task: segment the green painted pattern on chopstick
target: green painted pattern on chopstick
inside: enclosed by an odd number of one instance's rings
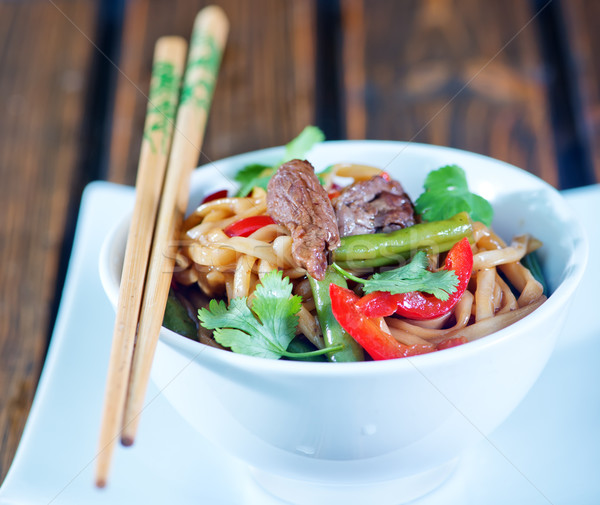
[[[168,131],[169,127],[174,125],[176,108],[178,104],[179,92],[182,75],[177,73],[173,64],[169,62],[162,61],[158,61],[153,64],[148,105],[146,127],[143,134],[144,139],[149,142],[153,152],[157,152],[157,147],[154,142],[153,135],[158,132],[162,133],[162,139],[160,148],[163,153],[167,153],[169,137]]]
[[[222,55],[218,45],[214,37],[208,34],[197,31],[193,33],[191,43],[190,58],[187,65],[181,99],[182,106],[190,101],[196,106],[208,113]]]

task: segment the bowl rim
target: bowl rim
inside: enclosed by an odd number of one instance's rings
[[[574,246],[560,283],[544,303],[529,315],[507,327],[483,338],[455,347],[436,352],[400,359],[376,361],[334,363],[274,360],[240,354],[212,347],[190,339],[161,326],[160,341],[174,349],[180,351],[192,361],[211,361],[235,368],[246,370],[259,368],[261,372],[273,373],[286,376],[299,376],[314,375],[342,377],[353,377],[415,369],[419,371],[441,366],[472,356],[512,338],[517,338],[519,334],[536,325],[539,320],[552,317],[569,301],[584,274],[589,252],[588,242],[583,226],[557,189],[535,175],[506,162],[484,155],[451,147],[409,142],[386,140],[336,140],[323,142],[312,149],[309,158],[322,151],[347,146],[366,146],[370,148],[389,147],[399,148],[397,156],[407,150],[415,152],[423,151],[457,155],[468,158],[485,160],[506,170],[516,172],[554,194],[562,205],[570,226],[570,235],[573,239]],[[202,170],[209,168],[219,170],[219,165],[243,164],[254,159],[268,159],[284,151],[285,146],[277,146],[238,154],[202,165],[194,170],[192,178],[199,177]],[[117,302],[114,295],[115,288],[118,297],[118,283],[114,286],[108,263],[110,245],[106,239],[101,251],[100,272],[103,286],[113,305]],[[115,230],[123,225],[129,218],[118,221],[107,237],[115,240]],[[582,255],[574,262],[574,257],[577,252]]]

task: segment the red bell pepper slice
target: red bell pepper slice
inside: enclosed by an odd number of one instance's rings
[[[220,190],[206,196],[202,201],[201,204],[202,204],[215,200],[223,198],[225,198],[229,195],[227,190]]]
[[[408,346],[399,342],[390,334],[382,330],[374,318],[369,318],[357,308],[356,302],[360,299],[353,291],[331,284],[329,289],[332,313],[341,326],[365,349],[374,360],[380,360],[402,358],[430,352],[435,350],[434,345],[416,345]]]
[[[473,266],[473,256],[470,244],[467,238],[463,238],[452,247],[448,253],[443,268],[447,270],[453,270],[458,277],[458,284],[456,289],[445,302],[432,295],[416,291],[402,294],[392,294],[385,292],[374,292],[362,298],[358,303],[359,309],[368,317],[386,317],[394,313],[413,320],[424,320],[436,318],[446,313],[453,308],[462,296],[469,282]]]
[[[357,308],[368,317],[387,317],[392,315],[397,311],[398,303],[396,296],[388,292],[378,291],[374,291],[364,296],[357,301]]]
[[[259,229],[270,224],[275,224],[275,221],[269,215],[263,215],[259,216],[251,216],[235,222],[227,226],[223,231],[230,237],[238,236],[243,237],[247,237]]]

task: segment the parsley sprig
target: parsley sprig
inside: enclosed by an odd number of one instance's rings
[[[474,221],[479,221],[490,227],[493,216],[493,210],[489,202],[484,198],[469,191],[465,173],[458,165],[447,165],[429,173],[424,182],[425,192],[420,195],[415,203],[415,210],[427,221],[434,221],[448,219],[461,212],[466,211]]]
[[[399,294],[417,291],[431,294],[442,301],[446,301],[452,293],[456,291],[458,279],[454,271],[444,269],[434,272],[427,270],[428,262],[426,253],[420,250],[410,262],[400,267],[380,273],[373,274],[370,278],[365,279],[355,276],[334,263],[333,266],[345,277],[361,284],[365,294],[377,291],[382,291],[394,294]]]
[[[249,307],[247,297],[233,298],[228,307],[224,301],[211,300],[208,308],[203,308],[198,311],[198,317],[202,326],[208,329],[214,330],[213,336],[218,343],[238,353],[265,358],[278,359],[282,357],[301,358],[319,355],[340,350],[341,346],[330,347],[308,352],[296,353],[287,351],[290,342],[294,339],[298,321],[298,313],[301,308],[301,296],[292,295],[292,285],[287,277],[284,278],[281,271],[272,271],[265,275],[256,289],[251,308]]]

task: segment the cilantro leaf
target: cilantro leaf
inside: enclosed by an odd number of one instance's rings
[[[458,279],[454,271],[444,270],[433,272],[427,270],[428,263],[426,253],[420,250],[410,262],[403,266],[380,273],[376,273],[368,279],[362,279],[351,274],[334,263],[334,266],[342,275],[363,285],[363,290],[365,294],[377,291],[384,291],[393,294],[399,294],[417,291],[431,294],[442,301],[446,301],[452,293],[456,291]]]
[[[235,328],[248,333],[255,332],[258,328],[258,324],[247,304],[247,297],[233,298],[228,308],[224,301],[215,300],[211,300],[208,309],[204,308],[199,309],[198,316],[203,326],[208,329],[216,329],[226,327]]]
[[[224,301],[211,300],[208,308],[199,308],[198,317],[202,326],[215,331],[213,335],[216,341],[238,353],[277,360],[283,356],[292,358],[312,356],[327,353],[337,349],[327,348],[309,352],[296,353],[286,351],[290,343],[294,338],[298,322],[298,313],[301,308],[301,297],[292,294],[292,285],[287,277],[283,278],[282,271],[272,271],[265,275],[256,290],[251,309],[248,305],[248,297],[232,298],[228,308]]]
[[[249,339],[248,334],[240,330],[231,328],[217,328],[213,334],[216,341],[225,347],[231,348],[234,352],[242,354],[270,359],[279,359],[280,355],[277,349],[274,349],[272,345],[265,339]]]
[[[270,179],[280,165],[294,159],[300,159],[304,158],[307,152],[316,144],[322,142],[325,138],[323,133],[317,126],[307,126],[299,135],[285,146],[285,151],[284,158],[279,162],[272,166],[254,163],[245,166],[235,175],[234,179],[242,185],[235,196],[245,196],[249,194],[254,187],[260,187],[266,189]]]
[[[428,221],[445,220],[465,210],[474,221],[479,221],[489,226],[493,217],[493,209],[487,200],[469,191],[465,174],[462,168],[456,165],[448,165],[429,173],[424,183],[425,190],[415,202],[415,208],[422,218]]]
[[[252,306],[252,310],[260,320],[263,326],[271,335],[291,335],[290,339],[281,343],[285,350],[295,335],[296,328],[298,324],[298,317],[295,315],[301,310],[301,297],[296,295],[292,296],[292,292],[293,286],[287,277],[283,280],[281,271],[275,271],[264,276],[261,285],[257,286],[255,293],[255,297]]]

